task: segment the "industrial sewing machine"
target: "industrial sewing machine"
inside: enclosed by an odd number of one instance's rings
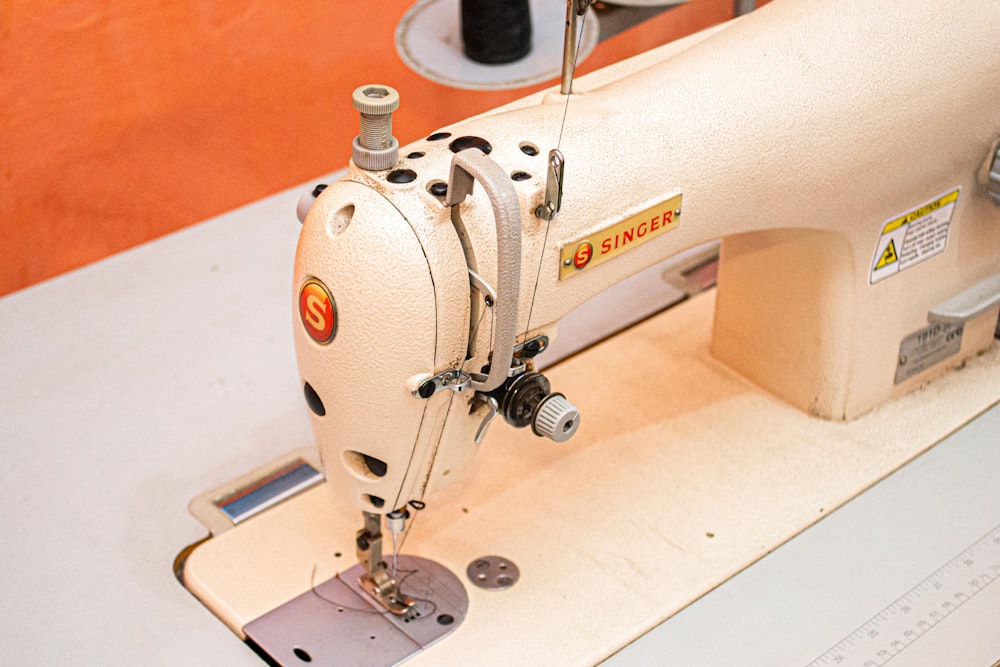
[[[752,476],[771,466],[800,479],[777,491],[791,500],[745,533],[739,500],[713,501],[707,515],[730,529],[735,560],[670,565],[700,582],[678,599],[683,604],[818,518],[813,502],[830,510],[999,398],[991,384],[973,399],[936,377],[977,357],[992,362],[1000,299],[1000,73],[996,56],[1000,10],[993,3],[832,3],[780,0],[756,14],[619,64],[536,96],[440,130],[402,149],[391,136],[391,118],[400,101],[390,85],[363,85],[353,94],[362,127],[346,177],[306,195],[298,208],[304,222],[295,267],[295,339],[301,375],[326,482],[200,546],[188,556],[184,582],[235,631],[280,665],[311,660],[322,650],[293,633],[319,615],[340,623],[358,661],[398,662],[475,617],[455,565],[477,540],[517,557],[466,559],[471,584],[510,589],[520,570],[551,581],[556,559],[579,552],[602,568],[626,566],[625,582],[648,580],[656,557],[629,559],[643,538],[696,553],[680,525],[695,524],[698,539],[715,537],[684,504],[691,490],[665,484],[669,468],[686,465],[699,477],[753,452]],[[717,296],[693,300],[687,315],[660,330],[611,340],[545,376],[533,364],[556,337],[559,320],[608,288],[672,255],[720,238]],[[439,498],[511,507],[504,480],[521,485],[518,510],[448,513],[429,508],[419,551],[449,567],[399,553],[419,510]],[[211,498],[217,507],[318,466],[299,456]],[[618,502],[661,529],[609,524],[598,515]],[[249,571],[270,581],[265,587],[231,574],[233,558],[264,549]],[[361,621],[386,624],[417,648],[389,649]],[[584,650],[601,653],[627,642],[613,623]],[[553,451],[525,455],[526,432],[554,440]],[[537,578],[535,597],[524,604],[566,607]],[[618,611],[627,582],[591,597]],[[468,469],[477,497],[444,487]],[[492,455],[493,474],[475,468],[497,440],[515,443]],[[573,579],[553,589],[588,588],[578,563],[567,565]],[[305,605],[278,620],[262,618],[294,597]],[[638,613],[644,626],[672,611],[652,604]],[[522,549],[530,538],[503,540],[520,529],[553,542]],[[520,609],[522,632],[545,615]],[[339,562],[353,550],[359,563],[346,572]],[[843,468],[822,462],[847,449]],[[691,322],[713,321],[709,340]],[[343,517],[361,510],[360,531]],[[496,534],[461,537],[467,527]],[[699,490],[718,494],[722,478]],[[558,472],[537,473],[544,460]]]

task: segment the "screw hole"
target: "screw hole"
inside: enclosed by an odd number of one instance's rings
[[[311,655],[306,651],[299,647],[295,647],[293,650],[294,655],[301,661],[307,663],[312,661]]]
[[[453,623],[455,619],[452,615],[448,614],[442,614],[437,617],[437,622],[442,625],[449,625]]]
[[[402,169],[398,170],[394,170],[388,174],[387,179],[390,183],[399,184],[404,184],[412,182],[417,178],[417,174],[413,170],[407,169]]]
[[[533,144],[527,142],[523,142],[518,146],[523,154],[530,156],[535,156],[539,154],[539,148]]]

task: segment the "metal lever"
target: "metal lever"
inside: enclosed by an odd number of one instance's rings
[[[475,147],[456,153],[452,160],[446,204],[454,207],[472,193],[475,180],[481,183],[491,203],[496,225],[497,241],[497,267],[496,296],[494,308],[496,323],[492,345],[492,358],[489,375],[473,374],[471,388],[481,392],[490,392],[506,381],[513,356],[517,326],[520,279],[521,245],[520,214],[519,200],[510,178],[500,166]]]
[[[928,314],[928,322],[933,323],[944,323],[961,324],[983,313],[1000,302],[1000,274],[996,274],[951,298],[933,309]]]

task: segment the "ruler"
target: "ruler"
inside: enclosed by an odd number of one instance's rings
[[[929,632],[939,623],[1000,578],[1000,524],[980,538],[810,663],[807,667],[853,666],[878,667],[889,662]]]

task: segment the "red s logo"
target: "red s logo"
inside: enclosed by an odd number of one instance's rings
[[[317,342],[321,344],[326,344],[332,341],[336,333],[337,317],[335,304],[325,285],[317,279],[311,278],[304,283],[300,291],[299,300],[299,311],[302,324],[309,335]]]
[[[582,242],[577,248],[573,258],[573,264],[576,269],[582,269],[591,261],[593,254],[593,247],[591,243],[587,242]]]

